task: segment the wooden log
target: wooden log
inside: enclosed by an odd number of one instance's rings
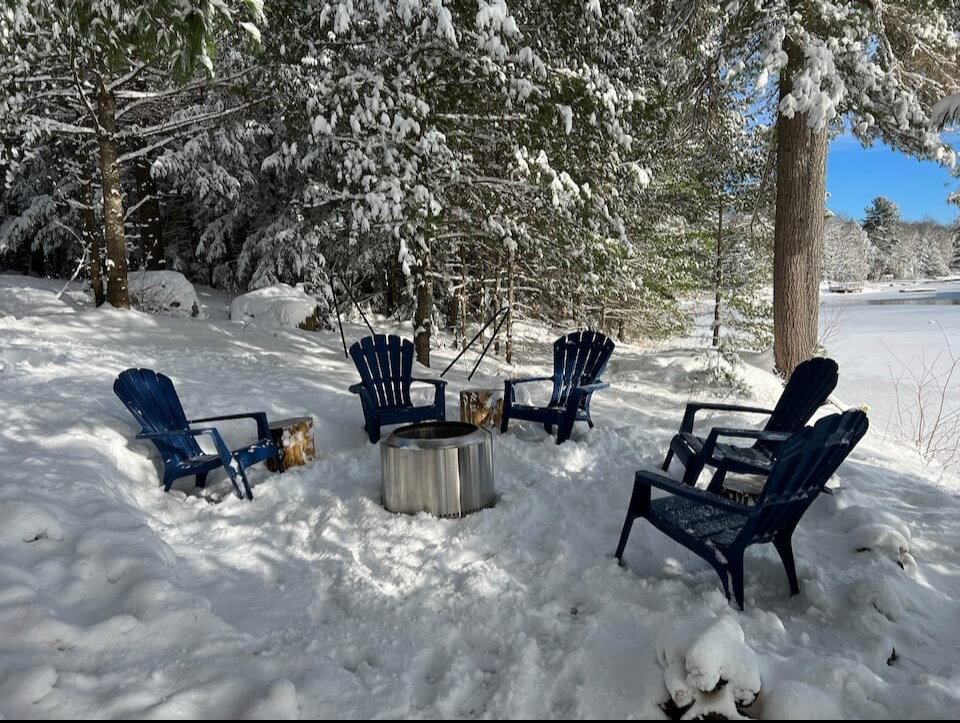
[[[757,475],[736,475],[738,476],[725,478],[721,493],[723,497],[739,503],[750,506],[755,505],[763,490],[768,477]]]
[[[460,392],[460,421],[466,422],[489,428],[498,428],[500,424],[502,415],[503,395],[504,391],[502,387],[498,389],[465,389]]]
[[[315,457],[314,426],[312,417],[296,417],[270,422],[270,429],[271,435],[275,443],[283,451],[283,461],[285,469],[295,466],[302,466]],[[276,464],[273,458],[267,460],[267,467],[276,472]]]

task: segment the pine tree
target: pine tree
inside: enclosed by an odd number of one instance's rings
[[[900,211],[898,206],[892,201],[880,195],[866,208],[862,227],[876,250],[874,261],[875,265],[871,272],[872,278],[878,278],[885,274],[895,274],[897,264],[894,259],[895,253],[899,244],[898,235],[898,226],[900,219]],[[904,268],[901,257],[900,269]]]

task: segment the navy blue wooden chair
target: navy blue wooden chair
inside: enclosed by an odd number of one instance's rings
[[[446,381],[412,377],[414,346],[410,340],[391,335],[376,334],[362,339],[350,347],[349,352],[363,381],[348,388],[360,396],[365,423],[364,427],[372,444],[380,439],[382,426],[401,423],[410,423],[428,420],[445,420],[445,391]],[[410,389],[412,382],[431,384],[435,387],[434,403],[430,405],[414,406],[411,400]]]
[[[688,403],[679,431],[673,438],[661,469],[667,472],[674,454],[684,466],[683,483],[694,485],[705,465],[717,467],[722,461],[727,471],[744,474],[769,474],[773,459],[784,441],[803,427],[834,390],[838,380],[838,366],[834,360],[826,358],[813,358],[798,365],[789,379],[774,410],[758,407],[708,403]],[[761,435],[758,431],[732,428],[714,428],[706,438],[694,434],[693,429],[696,413],[704,409],[765,414],[770,415]],[[746,447],[719,441],[719,437],[754,439],[754,445]]]
[[[197,486],[203,488],[209,471],[223,466],[238,497],[253,498],[245,470],[253,464],[272,458],[276,460],[278,470],[283,471],[282,453],[272,439],[266,414],[262,412],[248,413],[198,419],[188,421],[173,384],[169,377],[149,369],[128,369],[120,374],[114,384],[114,391],[142,427],[136,438],[153,442],[160,453],[164,468],[163,485],[165,491],[169,491],[175,479],[195,475]],[[255,419],[257,426],[257,441],[231,452],[215,427],[192,428],[189,425],[245,418]],[[215,454],[206,454],[196,441],[198,436],[209,436],[216,450]],[[242,492],[237,478],[243,486]]]
[[[654,472],[640,471],[636,473],[632,495],[616,552],[617,559],[621,561],[634,519],[642,516],[658,529],[711,564],[718,573],[728,600],[730,596],[729,576],[737,604],[743,610],[744,590],[743,560],[746,547],[755,544],[773,542],[785,567],[792,594],[798,594],[799,588],[791,538],[801,518],[835,471],[868,429],[867,416],[861,410],[852,410],[841,414],[831,415],[791,436],[784,444],[763,489],[755,505],[744,505],[684,484]],[[651,499],[653,487],[668,492],[669,496]]]
[[[506,381],[500,432],[506,432],[511,419],[528,420],[542,423],[548,432],[552,432],[553,425],[557,425],[557,445],[569,439],[576,421],[586,421],[591,429],[594,425],[590,415],[590,401],[594,392],[607,388],[609,384],[601,382],[600,378],[614,349],[614,342],[600,332],[578,331],[557,339],[554,345],[554,376],[510,380]],[[553,388],[550,399],[546,406],[521,405],[517,403],[515,390],[518,385],[552,380]]]

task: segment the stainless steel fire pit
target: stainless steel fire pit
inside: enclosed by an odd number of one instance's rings
[[[391,512],[414,513],[424,511],[440,517],[459,517],[493,505],[494,498],[492,433],[473,424],[457,422],[425,422],[398,428],[381,443],[382,477],[381,497],[384,507]]]

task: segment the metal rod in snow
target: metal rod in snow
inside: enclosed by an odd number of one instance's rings
[[[330,287],[334,302],[338,325],[345,356],[345,359],[349,357],[347,350],[341,317],[339,309],[339,305],[335,290],[335,284],[331,283]]]
[[[503,313],[509,310],[509,307],[502,307],[491,316],[480,329],[471,339],[460,352],[447,366],[440,375],[441,379],[447,373],[475,342],[490,325]]]
[[[355,299],[349,289],[343,282],[341,277],[337,274],[336,278],[344,289],[352,302],[357,309],[366,325],[372,335],[376,335],[375,331],[368,320],[360,305]]]
[[[491,345],[508,317],[508,316],[505,312],[496,326],[491,337],[488,341],[476,362],[467,380],[471,381],[479,366]],[[509,310],[509,307],[504,307],[505,309]]]

